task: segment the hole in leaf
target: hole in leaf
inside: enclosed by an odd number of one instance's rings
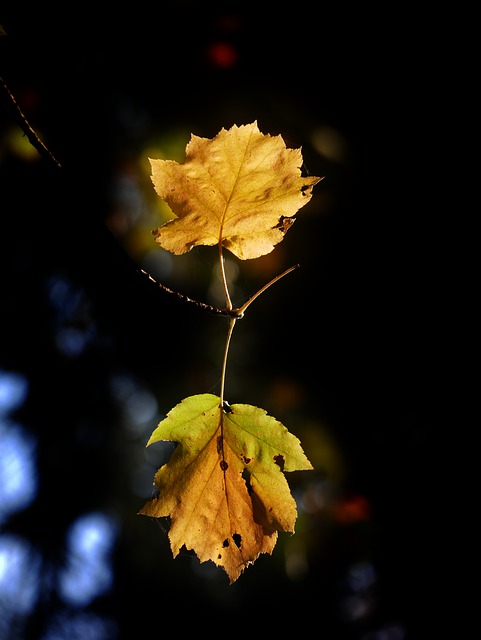
[[[286,233],[289,228],[294,224],[295,220],[295,218],[281,216],[281,217],[275,228],[281,229],[280,230],[284,233]]]
[[[233,540],[237,547],[240,548],[241,546],[241,542],[242,538],[240,534],[236,533],[234,533],[232,537]]]
[[[229,546],[229,540],[227,539],[225,539],[222,544],[223,547],[225,548]]]
[[[285,461],[284,456],[281,454],[277,454],[277,455],[273,457],[274,462],[279,466],[281,471],[284,471],[284,467]]]

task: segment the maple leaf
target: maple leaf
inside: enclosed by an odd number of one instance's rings
[[[176,217],[153,231],[157,242],[165,249],[177,255],[185,253],[197,245],[221,245],[241,259],[257,258],[270,252],[283,238],[294,221],[293,215],[311,199],[313,186],[320,181],[319,177],[301,177],[302,156],[301,149],[287,149],[282,137],[261,134],[256,121],[248,125],[234,126],[228,130],[222,129],[213,139],[203,138],[193,135],[186,147],[186,159],[182,164],[169,160],[151,159],[152,179],[156,192],[169,206]]]
[[[163,440],[174,441],[178,443],[169,461],[156,472],[154,484],[157,488],[157,496],[146,503],[139,513],[157,518],[170,516],[169,540],[174,558],[183,546],[194,551],[201,562],[210,560],[225,570],[231,583],[263,553],[273,553],[279,531],[293,533],[297,514],[296,505],[283,472],[313,469],[296,438],[283,425],[260,408],[243,404],[234,404],[226,410],[220,408],[220,398],[211,394],[202,394],[186,398],[168,413],[151,435],[147,445]]]

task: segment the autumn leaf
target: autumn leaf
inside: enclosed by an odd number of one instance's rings
[[[301,149],[287,149],[282,136],[265,135],[258,130],[257,121],[247,125],[233,126],[228,130],[222,129],[212,140],[192,135],[186,149],[186,158],[183,165],[171,160],[151,159],[152,179],[156,192],[169,206],[176,217],[152,232],[160,246],[176,255],[184,254],[197,245],[221,245],[241,259],[252,259],[269,253],[283,238],[293,222],[295,213],[311,199],[313,186],[320,181],[319,177],[301,177],[302,156]]]
[[[271,554],[277,541],[278,531],[294,533],[297,509],[284,473],[289,471],[313,469],[302,449],[299,440],[280,423],[260,408],[243,404],[235,404],[225,410],[220,408],[220,398],[211,394],[202,394],[186,398],[168,413],[151,435],[147,445],[163,440],[174,441],[178,443],[169,461],[160,468],[155,475],[156,497],[146,503],[139,513],[157,518],[170,516],[171,522],[169,536],[173,557],[177,556],[183,546],[195,552],[201,562],[210,560],[225,570],[231,583],[263,553]]]

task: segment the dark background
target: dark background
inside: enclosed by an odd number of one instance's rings
[[[429,149],[425,129],[429,116],[427,77],[436,72],[436,54],[421,16],[371,14],[364,8],[334,11],[325,4],[263,9],[242,2],[204,8],[186,1],[153,8],[133,5],[121,13],[80,12],[67,7],[1,12],[0,73],[26,117],[63,167],[13,144],[19,125],[6,93],[0,92],[1,327],[0,372],[21,375],[28,385],[26,397],[9,417],[35,438],[36,497],[0,522],[0,535],[26,541],[41,559],[35,601],[26,611],[15,610],[2,587],[3,638],[128,638],[170,632],[283,634],[288,624],[327,639],[406,640],[429,637],[436,622],[431,558],[430,383],[433,360],[431,295],[437,285],[430,254],[425,191],[419,189]],[[144,247],[153,241],[140,218],[128,218],[129,196],[152,201],[144,151],[174,137],[182,154],[191,133],[211,138],[224,128],[256,121],[262,133],[281,134],[289,147],[302,147],[306,171],[324,178],[282,243],[259,269],[239,263],[244,298],[284,269],[298,262],[302,265],[256,301],[234,335],[227,382],[227,399],[262,406],[298,436],[317,471],[292,477],[297,497],[313,494],[319,505],[300,516],[298,537],[306,567],[297,575],[285,570],[284,555],[290,551],[282,534],[272,557],[262,557],[230,587],[222,571],[202,566],[187,553],[172,560],[165,529],[135,514],[149,496],[159,457],[144,455],[145,443],[160,417],[187,395],[218,391],[224,322],[165,295],[137,272],[148,249],[133,249],[132,234],[137,229]],[[66,561],[66,534],[77,517],[88,512],[106,513],[117,526],[110,562],[114,577],[111,586],[81,606],[63,599],[56,577]],[[174,260],[165,284],[206,301],[215,254],[201,249]],[[126,396],[133,388],[141,411],[155,398],[158,408],[143,425],[125,416]],[[322,152],[315,132],[336,132],[337,156]]]

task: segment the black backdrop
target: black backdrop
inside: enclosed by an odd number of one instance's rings
[[[199,9],[195,3],[183,2],[156,9],[130,6],[126,12],[102,15],[65,8],[5,11],[0,20],[6,34],[0,38],[0,73],[30,122],[61,163],[61,170],[47,159],[27,160],[12,148],[9,135],[18,124],[6,93],[0,99],[2,292],[0,370],[23,375],[29,391],[13,417],[35,436],[36,496],[26,507],[12,512],[1,525],[1,534],[28,540],[41,557],[36,604],[23,614],[7,612],[8,598],[0,602],[9,624],[0,630],[8,638],[49,638],[54,621],[62,639],[80,634],[80,613],[93,613],[108,626],[86,625],[83,638],[129,638],[168,632],[201,630],[207,633],[282,633],[288,623],[299,633],[310,627],[320,637],[366,640],[422,638],[431,625],[428,507],[430,498],[426,461],[428,453],[427,379],[431,360],[429,266],[426,242],[427,222],[418,190],[424,143],[422,27],[398,16],[377,17],[361,10],[335,11],[324,5],[262,11],[245,3]],[[308,171],[326,178],[315,187],[313,200],[286,236],[282,268],[299,261],[302,268],[277,284],[246,320],[238,339],[255,346],[239,368],[238,399],[271,410],[257,385],[266,386],[280,368],[303,392],[297,410],[304,420],[328,424],[348,471],[340,490],[348,505],[368,504],[369,509],[325,537],[322,518],[311,522],[308,572],[297,580],[286,575],[280,556],[261,558],[230,588],[222,575],[198,572],[188,554],[172,560],[163,528],[135,514],[144,501],[128,484],[140,439],[122,427],[120,404],[112,389],[112,379],[134,380],[157,397],[161,414],[186,395],[209,391],[209,373],[193,371],[203,356],[202,339],[218,321],[161,293],[136,271],[139,265],[108,227],[118,170],[146,147],[150,138],[178,129],[210,138],[223,128],[256,120],[262,132],[283,135],[289,147],[301,146]],[[92,511],[109,513],[117,524],[112,587],[83,607],[63,601],[54,577],[65,559],[65,534],[79,514]],[[341,162],[316,152],[312,132],[325,126],[338,133],[346,149]],[[359,593],[347,579],[351,567],[371,566],[377,578]],[[77,329],[85,346],[68,355],[57,346],[64,328]],[[212,47],[220,42],[237,58],[224,66]],[[205,300],[204,283],[181,283]],[[148,483],[158,461],[152,459],[143,480]],[[51,291],[64,283],[60,302]]]

